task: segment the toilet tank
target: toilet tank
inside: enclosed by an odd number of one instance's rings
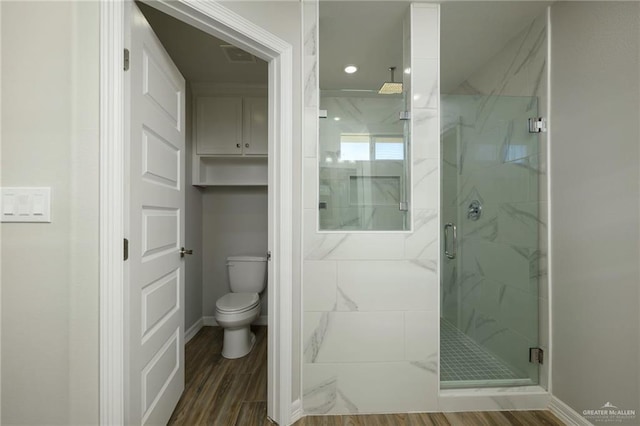
[[[227,266],[229,277],[230,290],[234,293],[259,293],[264,290],[266,283],[266,264],[267,260],[266,257],[244,256],[233,256],[227,258]]]

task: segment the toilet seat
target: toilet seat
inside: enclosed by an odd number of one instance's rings
[[[216,301],[216,310],[221,313],[241,313],[249,311],[255,308],[260,302],[259,295],[256,293],[228,293]]]

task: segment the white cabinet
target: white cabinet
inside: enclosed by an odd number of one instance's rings
[[[244,123],[243,127],[244,155],[267,155],[268,151],[268,105],[267,98],[263,97],[246,97],[244,100],[244,108],[243,113]]]
[[[195,146],[193,153],[193,185],[205,186],[210,185],[267,185],[268,123],[268,101],[266,96],[199,96],[194,101],[194,115],[195,121],[193,125]]]
[[[200,155],[237,155],[242,153],[242,97],[199,97],[196,101],[195,109],[196,115],[196,153]]]
[[[263,97],[198,97],[196,101],[196,123],[195,127],[196,155],[267,155],[268,149],[268,117],[267,98]]]

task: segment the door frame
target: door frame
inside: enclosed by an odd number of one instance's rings
[[[279,424],[288,425],[293,421],[292,414],[292,345],[293,216],[293,192],[292,188],[293,166],[293,130],[292,125],[293,97],[293,66],[291,45],[216,2],[192,0],[143,0],[148,4],[188,24],[246,50],[269,63],[269,196],[272,200],[268,219],[274,235],[270,267],[274,268],[274,282],[268,282],[269,299],[268,304],[268,416]],[[100,298],[100,425],[125,424],[125,376],[124,361],[127,348],[125,341],[126,325],[124,315],[125,287],[123,257],[124,218],[126,205],[124,195],[125,176],[124,163],[126,113],[124,85],[123,59],[125,22],[124,11],[129,5],[121,0],[102,0],[100,7]]]

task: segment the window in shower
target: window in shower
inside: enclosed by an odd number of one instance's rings
[[[386,160],[404,160],[404,139],[402,135],[390,136],[380,136],[368,134],[341,134],[339,161],[357,161]]]
[[[351,30],[348,37],[340,36],[345,17],[349,15],[349,23],[354,29],[371,27],[370,17],[359,8],[347,8],[338,2],[320,2],[319,55],[322,59],[319,64],[320,104],[318,161],[319,185],[319,231],[404,231],[409,229],[410,162],[409,153],[409,128],[407,98],[409,74],[404,72],[409,60],[405,53],[404,25],[408,12],[409,4],[382,3],[376,6],[385,10],[385,25],[376,27],[375,36],[378,43],[371,43],[372,32],[361,33]],[[383,86],[398,90],[381,90]]]
[[[320,121],[319,198],[320,230],[362,231],[367,230],[405,230],[408,223],[408,175],[407,146],[404,129],[406,122],[399,119],[404,103],[403,98],[384,95],[360,97],[329,96],[322,94],[321,99],[321,109],[327,109],[329,117]],[[347,113],[345,106],[358,110],[359,114]],[[342,119],[334,120],[336,114]]]

